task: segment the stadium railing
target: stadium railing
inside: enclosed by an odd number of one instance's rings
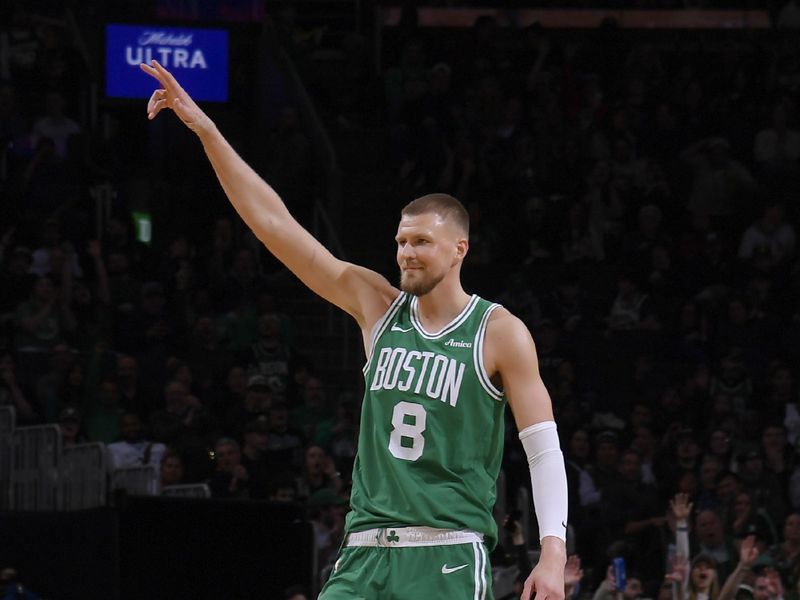
[[[107,464],[107,450],[104,444],[97,442],[76,445],[64,448],[59,466],[60,500],[59,508],[65,511],[87,509],[105,506],[107,502],[108,485]]]
[[[18,428],[13,431],[12,440],[11,497],[10,509],[26,511],[55,511],[58,507],[58,493],[59,463],[62,452],[62,439],[59,427],[53,424]]]
[[[15,427],[15,411],[13,407],[9,406],[0,407],[0,510],[7,510],[10,506],[10,501],[13,439],[12,438]]]
[[[183,484],[179,485],[172,485],[163,487],[161,492],[162,496],[188,498],[210,498],[211,496],[210,488],[205,484]]]
[[[111,490],[125,490],[129,495],[144,496],[152,496],[159,495],[160,491],[160,474],[158,468],[153,465],[127,467],[116,469],[112,472],[111,481]]]

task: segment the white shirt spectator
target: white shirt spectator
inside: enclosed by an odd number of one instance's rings
[[[153,465],[160,467],[162,459],[166,450],[165,444],[143,440],[136,442],[121,441],[112,443],[108,445],[108,450],[111,461],[111,469],[117,469],[127,467],[149,465]]]

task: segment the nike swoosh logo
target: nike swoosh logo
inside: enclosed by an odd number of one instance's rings
[[[395,331],[405,333],[411,331],[414,327],[410,327],[406,329],[400,328],[397,324],[393,324],[391,328],[391,331]]]
[[[449,574],[460,570],[469,566],[468,564],[464,564],[456,567],[450,568],[445,564],[446,565],[443,565],[441,570],[442,574]]]

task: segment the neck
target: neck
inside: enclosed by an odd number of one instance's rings
[[[432,330],[447,324],[463,310],[471,298],[462,288],[460,282],[457,278],[451,281],[445,278],[430,293],[418,297],[418,306],[421,319],[424,323],[433,325]]]

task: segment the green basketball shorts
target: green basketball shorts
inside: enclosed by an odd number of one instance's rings
[[[318,600],[440,600],[444,598],[456,600],[492,600],[491,573],[487,551],[480,534],[470,531],[447,530],[422,527],[374,529],[348,535],[329,578],[320,595]]]

